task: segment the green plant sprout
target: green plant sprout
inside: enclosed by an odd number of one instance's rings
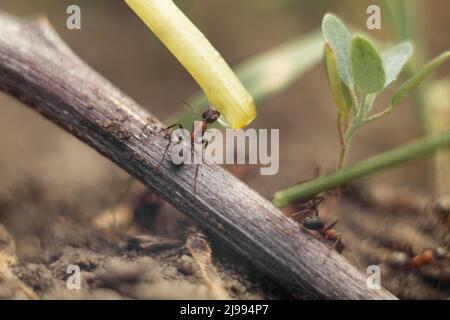
[[[444,146],[448,146],[450,137],[448,132],[421,140],[410,146],[402,147],[362,162],[346,170],[344,168],[352,140],[357,130],[368,124],[381,119],[389,115],[427,78],[450,57],[450,52],[446,52],[438,56],[423,67],[400,86],[391,98],[388,106],[381,112],[372,115],[373,106],[377,96],[392,85],[398,78],[402,70],[412,55],[414,47],[408,42],[404,42],[380,54],[373,43],[367,38],[358,34],[352,35],[340,19],[331,14],[326,14],[322,23],[322,30],[325,43],[324,48],[324,61],[329,84],[338,110],[337,120],[341,147],[337,169],[337,173],[277,192],[274,198],[274,203],[279,206],[284,206],[296,200],[308,197],[315,194],[341,186],[355,179],[412,159],[434,151]]]
[[[322,28],[325,45],[325,63],[328,79],[338,110],[338,127],[341,144],[341,149],[337,169],[341,170],[345,164],[352,139],[357,130],[367,124],[383,118],[391,113],[404,101],[408,94],[412,91],[449,57],[449,52],[445,53],[429,63],[421,70],[404,83],[391,99],[390,104],[383,112],[371,115],[376,96],[392,85],[397,79],[413,53],[413,46],[408,42],[402,43],[380,54],[370,40],[361,35],[351,35],[344,24],[335,16],[329,13],[323,18]]]
[[[341,145],[340,157],[337,168],[342,169],[345,163],[352,139],[356,131],[366,124],[387,115],[394,107],[393,105],[386,109],[385,113],[372,116],[370,114],[377,94],[391,85],[397,78],[412,54],[412,45],[407,42],[401,44],[380,55],[371,41],[360,35],[351,35],[344,24],[334,15],[328,14],[323,19],[322,28],[325,45],[325,63],[328,80],[338,109],[338,127]]]

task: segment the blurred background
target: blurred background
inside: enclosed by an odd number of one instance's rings
[[[104,245],[102,236],[88,228],[96,218],[110,208],[115,208],[129,186],[129,176],[110,162],[30,109],[0,92],[0,221],[14,238],[19,263],[14,272],[41,297],[65,297],[61,290],[50,293],[49,289],[58,285],[30,281],[30,265],[41,265],[57,279],[51,265],[59,261],[69,247],[116,253],[114,246]],[[420,67],[430,58],[450,48],[450,2],[444,0],[392,2],[406,3],[406,14],[400,21],[382,1],[332,0],[210,0],[175,1],[189,18],[198,26],[231,66],[237,66],[259,54],[319,29],[323,15],[330,10],[336,13],[349,25],[364,30],[382,43],[389,44],[408,37],[416,43],[417,52],[413,63]],[[128,7],[123,1],[102,0],[90,1],[42,0],[0,0],[0,10],[22,17],[45,15],[74,52],[101,74],[161,120],[167,119],[183,110],[182,102],[197,93],[199,88],[184,69]],[[258,101],[258,116],[252,126],[256,128],[279,128],[281,140],[280,151],[280,173],[275,176],[260,176],[257,167],[235,170],[244,181],[270,199],[276,191],[311,176],[318,165],[325,172],[333,170],[337,162],[339,143],[336,128],[336,110],[319,56],[311,68],[307,68],[280,92]],[[364,269],[370,263],[379,263],[382,255],[378,239],[409,243],[418,250],[439,245],[441,239],[433,234],[429,221],[419,215],[432,195],[433,188],[425,160],[384,172],[361,183],[377,201],[382,198],[382,205],[369,204],[349,197],[343,199],[335,209],[324,214],[328,219],[337,216],[341,219],[340,230],[349,248],[347,257]],[[424,134],[426,127],[417,107],[411,103],[400,106],[394,115],[359,131],[349,161],[353,162],[392,148]],[[444,298],[449,296],[448,286],[437,289],[438,278],[430,281],[409,275],[397,281],[393,275],[388,277],[386,286],[401,297],[414,298]],[[160,210],[164,215],[153,228],[152,233],[163,237],[180,238],[190,223],[166,203],[162,203]],[[239,270],[234,277],[245,286],[236,297],[270,297],[264,279],[242,280],[248,270]],[[382,5],[382,30],[369,31],[365,29],[368,4]],[[75,3],[81,7],[82,30],[66,30],[66,7]],[[416,212],[399,214],[396,208],[386,207],[387,200],[398,194],[404,195]],[[218,247],[217,263],[223,265],[222,276],[231,268],[226,261],[226,249]],[[449,63],[439,70],[434,79],[448,77],[450,68]],[[384,106],[388,95],[377,102],[378,109]],[[47,272],[36,267],[39,280]],[[275,290],[274,297],[290,296]],[[298,55],[299,63],[312,57]],[[418,209],[414,205],[417,201],[426,204]],[[154,256],[170,266],[171,261]],[[278,289],[275,283],[267,286]]]

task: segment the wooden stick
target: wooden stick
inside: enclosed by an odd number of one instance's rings
[[[167,143],[164,135],[151,129],[162,124],[84,63],[68,48],[43,18],[31,21],[23,21],[5,14],[0,14],[0,87],[86,143],[135,177],[195,221],[203,228],[216,236],[297,297],[313,299],[317,298],[338,299],[396,299],[393,295],[383,289],[370,291],[365,284],[367,276],[359,271],[342,256],[331,250],[320,241],[302,231],[297,224],[285,216],[267,200],[217,165],[202,164],[197,184],[197,194],[193,195],[195,164],[176,167],[167,159],[158,167]]]

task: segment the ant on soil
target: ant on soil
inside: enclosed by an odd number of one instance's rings
[[[202,145],[204,144],[205,149],[209,142],[204,140],[204,135],[209,125],[214,124],[218,120],[221,115],[219,111],[209,108],[201,113],[201,125],[197,126],[193,125],[192,131],[190,135],[190,139],[192,148],[193,151],[194,144],[199,142],[195,141],[196,137],[200,136]],[[183,130],[183,126],[180,124],[173,124],[161,130],[160,132],[165,132],[164,138],[169,140],[164,152],[163,156],[158,165],[158,168],[164,160],[170,146],[172,142],[178,143],[182,140],[178,137],[178,141],[172,141],[172,134],[171,129],[176,127]],[[197,178],[199,169],[199,165],[197,163],[194,180],[194,195],[196,194],[197,182]],[[191,109],[194,113],[199,114],[194,108],[187,103],[188,102],[183,101],[183,103]]]
[[[432,279],[437,280],[439,289],[442,279],[447,279],[443,267],[449,264],[446,260],[450,259],[450,254],[446,247],[437,247],[433,249],[428,249],[422,250],[422,252],[418,254],[414,254],[411,246],[407,245],[405,251],[396,251],[390,254],[386,260],[386,263],[392,268],[402,272],[399,276],[402,283],[401,286],[401,293],[407,287],[408,281],[412,274],[424,277],[427,279]],[[434,267],[431,269],[426,269],[427,266]]]
[[[415,255],[411,247],[408,247],[407,252],[401,251],[397,251],[391,254],[387,261],[390,266],[397,268],[404,269],[417,270],[437,260],[444,260],[450,258],[450,256],[446,248],[442,247],[438,247],[433,249],[426,249],[421,252],[422,253]]]

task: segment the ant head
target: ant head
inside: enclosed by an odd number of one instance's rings
[[[217,121],[220,116],[220,112],[212,109],[208,109],[202,113],[202,118],[208,122],[210,124],[211,124]]]

